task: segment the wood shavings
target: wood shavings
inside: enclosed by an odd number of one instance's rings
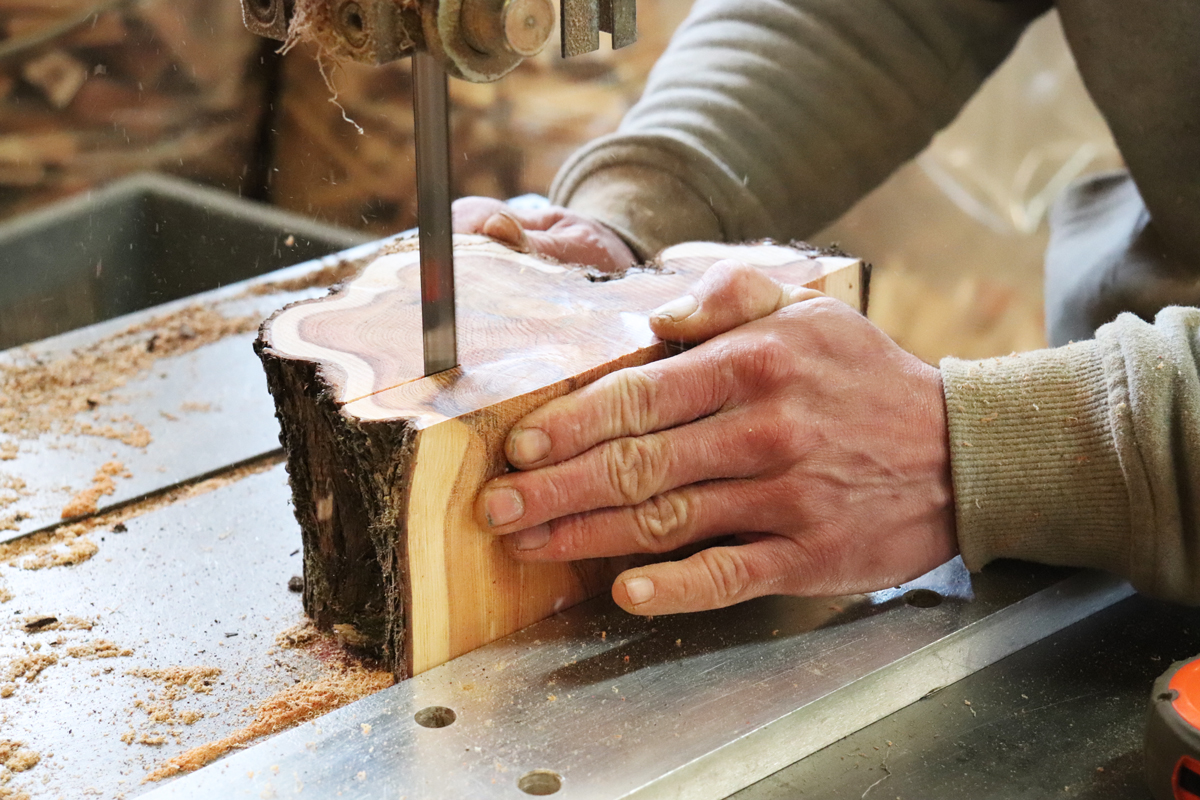
[[[26,488],[26,481],[22,478],[5,473],[0,473],[0,509],[6,508],[16,502],[23,496],[27,495]]]
[[[282,461],[282,455],[274,454],[205,480],[181,486],[125,506],[47,531],[34,534],[6,543],[0,543],[0,564],[31,570],[76,565],[87,561],[98,552],[98,546],[86,535],[97,528],[117,528],[129,520],[170,505],[208,493],[270,469]],[[0,530],[4,530],[3,520],[0,516]]]
[[[61,618],[52,615],[34,614],[23,617],[22,627],[26,633],[37,633],[50,631],[73,630],[91,631],[94,625],[92,621],[79,617],[69,616]]]
[[[4,510],[16,503],[22,498],[30,494],[26,488],[26,481],[22,478],[5,473],[0,473],[0,510]],[[0,531],[7,530],[17,530],[20,522],[28,518],[29,514],[19,511],[0,516]]]
[[[86,523],[76,523],[33,535],[11,542],[0,544],[0,563],[28,570],[37,570],[53,567],[76,565],[88,561],[98,550],[98,546],[85,535],[92,528]]]
[[[393,685],[394,679],[390,672],[370,671],[361,667],[349,667],[317,680],[300,682],[272,696],[258,706],[254,721],[249,725],[219,740],[202,745],[170,759],[147,776],[147,781],[156,781],[200,768],[233,750],[243,747],[253,741],[307,721]]]
[[[180,666],[159,669],[141,668],[128,671],[127,675],[153,680],[169,686],[180,687],[186,687],[197,693],[210,693],[215,679],[220,676],[222,671],[217,667],[199,666],[186,667]]]
[[[59,659],[55,653],[39,653],[27,648],[25,654],[15,657],[8,665],[5,670],[4,675],[6,682],[13,683],[23,678],[26,684],[33,683],[45,669],[58,663]]]
[[[377,256],[368,258],[351,260],[340,260],[335,264],[326,266],[297,278],[260,283],[250,287],[244,292],[244,296],[260,296],[278,293],[288,293],[317,288],[328,288],[344,282],[356,277],[361,270]],[[379,254],[387,253],[386,249]]]
[[[0,740],[0,762],[5,767],[13,772],[25,772],[37,765],[40,760],[40,754],[25,747],[23,742],[8,740]]]
[[[185,725],[192,725],[204,717],[203,712],[194,710],[176,711],[173,701],[178,700],[179,696],[178,692],[172,691],[163,698],[156,701],[152,700],[146,701],[138,699],[134,704],[134,708],[144,711],[152,723],[165,725],[181,723]]]
[[[285,649],[291,649],[303,647],[316,641],[320,635],[316,628],[311,621],[307,620],[277,634],[275,640],[277,645]]]
[[[92,480],[92,486],[76,494],[64,507],[61,512],[61,518],[66,519],[84,516],[96,513],[99,500],[104,496],[113,495],[116,491],[116,485],[113,478],[120,475],[131,477],[123,463],[118,461],[109,461],[102,465],[95,474]]]
[[[30,518],[30,514],[19,511],[0,516],[0,531],[12,530],[13,531],[19,530],[19,523]]]
[[[228,318],[211,307],[196,305],[147,321],[59,357],[43,359],[31,353],[0,364],[0,433],[16,438],[32,439],[50,433],[99,436],[120,440],[142,448],[151,442],[145,428],[127,417],[113,419],[109,425],[75,419],[77,415],[115,403],[114,392],[135,378],[149,371],[160,358],[182,355],[231,335],[255,331],[260,320],[252,316]]]
[[[108,640],[98,639],[81,645],[73,646],[67,648],[68,655],[74,658],[82,660],[89,660],[119,657],[127,657],[133,655],[133,649],[123,648]]]

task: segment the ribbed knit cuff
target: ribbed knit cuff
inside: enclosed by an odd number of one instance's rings
[[[1093,340],[1064,347],[978,361],[945,358],[941,363],[947,408],[960,549],[967,567],[975,571],[995,558],[1017,558],[1043,563],[1102,568],[1128,575],[1131,549],[1130,501],[1112,433],[1107,388],[1098,347]]]

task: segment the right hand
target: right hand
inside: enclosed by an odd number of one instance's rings
[[[665,554],[701,543],[711,545],[685,558],[676,558],[622,572],[613,586],[613,599],[630,613],[652,615],[713,609],[763,595],[837,596],[897,586],[938,566],[958,553],[942,373],[907,353],[850,306],[803,287],[783,285],[744,264],[728,260],[712,266],[691,293],[650,315],[652,329],[661,339],[703,343],[679,355],[612,373],[573,393],[548,402],[518,422],[506,441],[506,456],[517,469],[485,484],[475,509],[483,530],[505,537],[512,555],[520,561],[560,561],[648,553]]]
[[[453,232],[483,234],[520,251],[534,253],[563,263],[590,266],[602,272],[621,272],[639,261],[627,244],[613,231],[599,222],[558,206],[534,210],[516,210],[499,200],[483,197],[466,197],[453,202]]]

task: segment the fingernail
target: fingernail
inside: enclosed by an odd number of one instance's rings
[[[634,606],[640,605],[652,599],[655,595],[655,588],[653,582],[648,578],[640,577],[624,580],[624,587],[627,595]]]
[[[495,213],[486,220],[483,226],[483,233],[492,238],[514,247],[519,247],[523,245],[525,240],[524,230],[520,222],[507,213]]]
[[[537,550],[545,546],[551,538],[550,526],[546,523],[513,535],[515,548],[519,551]]]
[[[517,490],[510,488],[488,489],[484,494],[484,509],[488,524],[493,527],[505,525],[517,521],[523,516],[525,509],[522,495]]]
[[[523,465],[537,463],[549,455],[551,447],[551,441],[549,437],[543,430],[536,428],[521,428],[513,431],[510,435],[508,441],[508,453],[510,462],[517,465]]]
[[[679,322],[695,313],[698,308],[698,299],[692,295],[686,295],[682,297],[667,303],[652,312],[651,316],[665,318],[673,322]]]

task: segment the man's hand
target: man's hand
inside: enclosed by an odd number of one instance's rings
[[[485,528],[506,537],[515,558],[528,561],[565,560],[639,553],[663,553],[734,534],[740,542],[718,542],[686,558],[625,571],[615,581],[612,597],[629,612],[650,615],[710,609],[769,594],[827,596],[872,590],[907,582],[957,554],[945,411],[939,371],[912,357],[850,307],[804,288],[783,286],[745,265],[724,261],[712,267],[693,294],[662,307],[650,320],[655,333],[665,339],[706,342],[678,356],[612,374],[532,412],[515,426],[505,443],[508,459],[521,470],[490,481],[479,494],[476,511]]]
[[[603,272],[619,272],[636,263],[637,259],[631,250],[619,236],[601,223],[557,206],[527,211],[514,209],[499,200],[480,197],[465,197],[453,203],[453,230],[457,233],[474,233],[489,236],[517,250],[539,254],[563,263],[591,266]]]

